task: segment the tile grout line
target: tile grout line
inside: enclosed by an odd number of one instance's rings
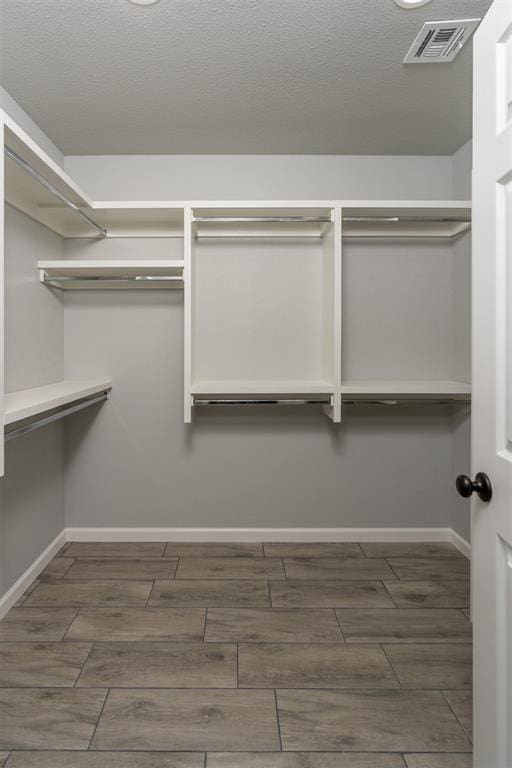
[[[94,646],[94,641],[90,641],[90,646],[80,670],[73,684],[72,688],[77,688],[77,684],[81,676],[85,666],[90,656]]]
[[[72,606],[75,608],[75,612],[73,617],[71,621],[67,627],[62,637],[59,642],[63,642],[66,641],[67,636],[71,627],[77,618],[80,612],[81,608],[80,606]]]
[[[438,689],[446,703],[456,719],[464,734],[465,734],[471,745],[473,745],[473,739],[467,731],[465,727],[445,694],[446,694],[446,691],[455,690],[453,691],[461,690],[465,690],[466,692],[471,689]]]
[[[341,622],[337,614],[337,612],[335,608],[330,609],[333,611],[335,619],[340,630],[343,641],[345,645],[348,645],[347,642],[343,629],[341,625]]]
[[[283,749],[281,729],[278,704],[277,697],[277,689],[273,689],[274,694],[274,698],[276,718],[276,722],[278,735],[279,739],[280,751],[282,754]]]
[[[99,723],[104,711],[108,697],[109,698],[111,688],[108,688],[102,705],[97,720],[90,738],[89,743],[85,751],[89,751],[91,748],[92,742],[95,736]]]
[[[382,584],[384,589],[394,604],[395,608],[399,609],[397,602],[387,587],[386,583],[383,579],[380,583]]]
[[[394,667],[393,664],[386,651],[383,643],[379,645],[379,646],[387,660],[389,665],[398,684],[400,689],[404,689],[405,690],[401,682],[397,672]]]

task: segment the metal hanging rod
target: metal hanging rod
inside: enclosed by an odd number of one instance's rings
[[[218,217],[214,216],[208,217],[201,216],[193,218],[193,222],[202,223],[332,223],[331,216],[264,216],[226,217]]]
[[[325,399],[202,399],[194,398],[194,405],[201,406],[266,406],[293,406],[316,405],[332,405],[331,398]]]
[[[143,275],[129,276],[131,275],[123,276],[118,275],[112,276],[100,276],[96,275],[90,276],[79,275],[75,276],[69,275],[51,275],[45,274],[43,280],[45,284],[61,283],[62,284],[80,282],[100,282],[131,283],[135,282],[139,283],[148,282],[150,283],[163,282],[183,283],[183,276],[169,276],[165,275],[159,276],[151,276]]]
[[[48,191],[66,205],[77,215],[99,232],[102,237],[107,236],[107,230],[103,228],[95,222],[74,203],[70,200],[53,185],[48,181],[16,152],[6,145],[4,149],[6,156],[13,160]]]
[[[431,218],[409,217],[395,216],[397,217],[344,217],[342,222],[355,223],[413,223],[424,224],[428,223],[437,224],[444,224],[448,223],[457,224],[471,224],[471,219],[451,218],[447,217],[441,218]]]
[[[377,406],[390,406],[445,405],[463,405],[469,403],[471,398],[439,398],[435,399],[431,398],[418,398],[412,399],[408,398],[394,399],[378,399],[352,398],[346,399],[342,396],[342,406],[366,405]]]
[[[4,432],[4,438],[5,442],[9,441],[38,429],[63,418],[67,416],[78,412],[93,405],[101,403],[108,399],[108,392],[86,399],[46,416],[44,416],[20,427]]]

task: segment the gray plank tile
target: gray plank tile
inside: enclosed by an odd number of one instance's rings
[[[342,636],[333,611],[326,609],[227,609],[213,608],[208,611],[205,635],[206,641],[229,642],[329,642],[343,641]]]
[[[331,579],[370,580],[395,579],[394,573],[384,559],[355,558],[315,557],[308,558],[284,558],[284,565],[287,579],[318,579],[327,580]]]
[[[76,614],[76,608],[68,607],[13,607],[0,622],[0,641],[16,641],[35,640],[58,641],[62,639]]]
[[[336,612],[347,642],[376,643],[411,642],[423,642],[430,643],[439,642],[470,643],[472,639],[472,628],[470,623],[458,609],[378,609],[371,610],[359,609],[338,609]]]
[[[200,753],[154,752],[93,752],[87,751],[83,752],[71,751],[31,752],[26,751],[22,752],[13,752],[7,768],[204,768],[204,755]]]
[[[0,752],[0,767],[3,767],[4,766],[6,761],[9,754],[8,752]]]
[[[86,690],[56,688],[0,688],[0,749],[10,750],[23,749],[87,749],[106,696],[107,691],[102,689]]]
[[[473,768],[473,758],[472,754],[465,753],[449,754],[443,754],[423,753],[421,754],[408,754],[404,756],[406,762],[407,768]]]
[[[454,545],[448,542],[388,542],[366,543],[361,543],[362,549],[367,557],[413,557],[442,558],[465,557]]]
[[[384,649],[403,687],[408,688],[439,689],[445,687],[456,689],[472,687],[472,646],[468,644],[415,644],[385,645]]]
[[[131,688],[139,687],[154,688],[237,688],[237,648],[235,644],[197,643],[169,643],[127,642],[121,643],[110,642],[95,644],[80,675],[77,686]]]
[[[25,605],[83,606],[98,605],[122,606],[137,605],[141,606],[145,604],[151,590],[152,581],[105,580],[76,582],[61,580],[59,581],[41,583],[27,599]]]
[[[468,619],[471,619],[471,612],[470,608],[466,609],[463,609],[462,612]]]
[[[66,557],[82,557],[105,558],[115,557],[130,558],[153,558],[163,556],[165,548],[165,542],[74,542],[69,544],[65,552]]]
[[[419,580],[452,579],[469,579],[470,573],[470,562],[464,557],[457,557],[455,558],[388,558],[388,562],[398,577],[403,580],[411,580],[415,581]]]
[[[239,645],[239,687],[264,688],[398,688],[399,684],[387,659],[381,648],[374,646],[347,646],[343,644],[253,643]]]
[[[69,687],[73,686],[79,674],[91,647],[91,643],[33,642],[23,642],[19,643],[3,642],[0,646],[0,687]]]
[[[264,543],[264,551],[266,556],[289,557],[363,557],[364,555],[359,544],[351,542],[290,542],[274,543]]]
[[[445,690],[443,692],[447,701],[461,724],[470,738],[472,738],[473,731],[472,692],[470,691]]]
[[[163,557],[243,557],[264,556],[262,543],[220,542],[168,542]]]
[[[87,558],[78,558],[64,576],[65,579],[76,580],[140,580],[173,579],[177,564],[177,559],[149,558],[142,558],[134,559],[117,557],[105,559]]]
[[[149,598],[148,605],[176,606],[225,607],[270,607],[270,600],[268,588],[266,582],[262,580],[255,581],[241,580],[206,580],[194,579],[188,580],[183,579],[171,581],[156,581]]]
[[[469,606],[470,598],[470,579],[454,580],[448,580],[414,581],[397,581],[385,582],[386,587],[398,607],[403,608],[428,607],[443,608],[463,608]]]
[[[236,557],[219,557],[199,558],[190,557],[180,559],[176,575],[177,579],[260,579],[276,579],[285,578],[281,559],[277,558],[252,557],[248,558]]]
[[[66,639],[71,640],[110,641],[197,641],[203,639],[205,611],[198,608],[85,608],[80,610],[67,633]]]
[[[207,768],[405,768],[405,764],[400,755],[379,753],[358,753],[306,752],[288,753],[208,753]]]
[[[270,581],[269,585],[273,607],[310,607],[315,608],[326,607],[351,608],[381,608],[394,607],[393,601],[380,581],[318,580],[289,580],[283,581]]]
[[[280,746],[273,691],[211,690],[141,690],[136,691],[116,690],[110,693],[92,741],[92,749],[128,749],[215,750],[278,750]]]
[[[402,751],[471,751],[471,745],[464,732],[439,691],[304,691],[278,690],[277,695],[278,708],[283,750],[287,750]]]
[[[39,576],[39,580],[43,581],[46,580],[58,579],[62,578],[73,564],[74,562],[74,558],[60,557],[55,557],[46,567]]]

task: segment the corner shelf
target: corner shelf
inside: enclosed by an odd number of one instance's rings
[[[112,387],[112,382],[108,380],[98,381],[77,381],[66,380],[29,389],[21,390],[6,394],[4,398],[4,424],[8,425],[23,420],[35,417],[50,410],[71,404],[79,400],[108,392]]]
[[[183,289],[184,260],[127,260],[93,261],[83,260],[77,261],[61,260],[59,261],[38,261],[38,267],[41,282],[52,287],[65,290],[76,289],[140,289]]]

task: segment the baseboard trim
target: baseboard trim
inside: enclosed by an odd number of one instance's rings
[[[451,534],[450,539],[451,543],[463,554],[469,559],[471,559],[471,544],[453,529],[450,529]]]
[[[65,528],[63,529],[39,556],[0,599],[0,619],[12,608],[30,585],[44,569],[67,540]]]
[[[387,541],[410,542],[451,542],[455,544],[454,538],[455,532],[450,528],[195,528],[109,528],[105,527],[89,528],[66,528],[66,541],[98,541],[105,542],[120,541],[124,542],[137,541],[145,542],[158,541],[224,542],[285,541],[293,542],[322,541],[358,541],[367,542],[374,541],[383,542]]]

